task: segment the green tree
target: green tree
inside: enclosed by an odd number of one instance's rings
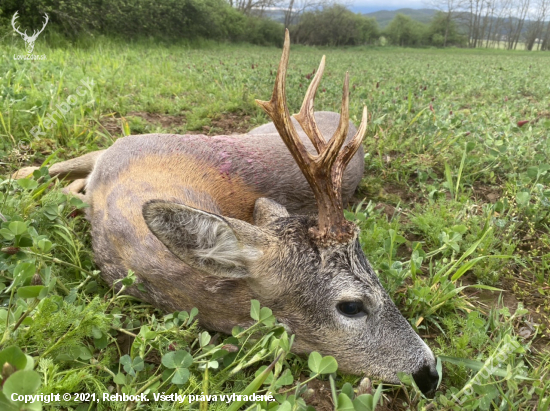
[[[438,12],[433,18],[427,30],[427,37],[430,43],[435,46],[441,46],[445,47],[449,45],[461,46],[467,44],[467,38],[459,33],[456,22],[450,18],[448,13]]]
[[[281,44],[283,36],[283,25],[274,21],[246,16],[230,6],[225,0],[87,0],[75,1],[53,0],[3,0],[0,4],[0,22],[12,27],[9,21],[16,10],[20,12],[19,24],[30,31],[41,26],[44,12],[50,16],[49,28],[67,37],[77,37],[85,34],[94,33],[127,38],[186,39],[204,38],[220,40],[243,41],[261,44]]]
[[[384,34],[388,40],[389,44],[401,46],[417,46],[429,43],[426,41],[427,33],[427,25],[414,20],[410,17],[402,14],[397,14],[384,31]]]
[[[333,46],[371,44],[375,42],[379,39],[380,33],[376,20],[371,18],[367,18],[359,14],[355,14],[342,5],[335,5],[330,7],[326,7],[321,10],[305,13],[302,16],[299,23],[291,28],[293,40],[298,43],[313,45],[329,45]]]

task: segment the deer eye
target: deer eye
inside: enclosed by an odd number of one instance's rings
[[[346,302],[342,302],[337,305],[337,308],[340,313],[348,317],[360,317],[366,315],[362,301],[348,301]]]

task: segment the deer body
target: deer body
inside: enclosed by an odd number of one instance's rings
[[[294,350],[298,352],[318,351],[336,357],[341,371],[375,377],[398,383],[397,372],[411,373],[423,392],[433,391],[439,379],[434,355],[401,314],[384,289],[362,251],[356,226],[344,218],[343,207],[359,183],[363,172],[362,139],[366,131],[367,109],[357,130],[349,121],[349,88],[347,74],[344,84],[341,114],[313,111],[313,101],[324,67],[324,57],[307,92],[300,112],[292,118],[288,112],[284,87],[290,42],[287,33],[273,93],[270,101],[257,101],[274,121],[243,136],[192,136],[158,135],[131,136],[120,139],[109,149],[51,166],[50,174],[77,180],[68,187],[76,193],[86,185],[85,199],[90,205],[88,212],[95,258],[104,278],[110,283],[127,275],[128,270],[133,270],[145,293],[132,286],[128,292],[163,309],[171,311],[198,307],[200,324],[209,329],[229,333],[234,326],[249,324],[250,300],[254,298],[272,309],[277,319],[296,335]],[[20,171],[18,177],[29,175],[29,169]]]
[[[207,328],[230,333],[233,325],[250,321],[248,300],[259,297],[240,279],[228,280],[199,274],[168,250],[148,228],[142,214],[142,206],[150,200],[163,200],[185,205],[218,215],[252,223],[256,200],[265,196],[285,206],[291,214],[310,214],[316,211],[315,199],[308,184],[272,124],[267,124],[241,136],[165,135],[141,135],[122,138],[99,156],[88,179],[85,199],[90,205],[87,216],[92,225],[92,238],[96,262],[101,267],[103,276],[109,283],[126,276],[129,269],[137,273],[148,293],[141,293],[134,287],[130,291],[133,295],[168,311],[199,309],[201,322]],[[351,197],[362,177],[364,165],[362,148],[345,171],[344,190],[346,201]],[[332,135],[338,123],[339,114],[330,112],[318,112],[316,117],[321,129]],[[349,138],[356,132],[355,126],[350,125]],[[302,132],[304,142],[313,149]],[[185,284],[182,288],[174,284]]]

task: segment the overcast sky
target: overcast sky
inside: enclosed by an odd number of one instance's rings
[[[366,13],[381,10],[394,10],[402,8],[412,8],[416,9],[427,8],[432,8],[429,6],[430,0],[413,0],[411,1],[401,0],[348,0],[344,2],[349,8],[355,12],[359,12]]]

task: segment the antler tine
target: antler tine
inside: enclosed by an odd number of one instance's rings
[[[362,142],[364,136],[366,132],[368,123],[368,115],[367,108],[366,106],[363,108],[362,119],[358,129],[356,133],[350,142],[343,148],[338,157],[337,162],[337,166],[342,167],[342,173],[347,165],[351,160],[359,148]]]
[[[329,142],[325,153],[322,153],[321,160],[322,166],[330,169],[334,163],[346,139],[349,127],[349,74],[346,72],[343,89],[342,102],[339,124],[332,138]]]
[[[293,116],[298,122],[314,146],[319,155],[326,147],[326,142],[316,123],[314,113],[314,99],[324,71],[325,63],[325,56],[323,56],[317,71],[306,93],[299,113]]]
[[[47,13],[44,13],[45,17],[45,21],[42,28],[38,33],[39,34],[43,32],[46,26],[49,21],[49,17]]]
[[[17,10],[14,14],[14,15],[12,18],[12,25],[14,29],[14,31],[23,36],[26,36],[26,29],[24,34],[15,26],[15,23],[18,17],[18,12]]]
[[[285,89],[286,77],[286,71],[288,66],[290,43],[289,32],[287,28],[285,31],[285,38],[282,55],[278,69],[274,88],[271,99],[267,101],[256,100],[256,103],[260,105],[265,112],[271,117],[277,130],[303,173],[308,181],[312,181],[314,178],[311,172],[311,165],[313,158],[302,142],[291,120],[286,101],[286,93]]]
[[[49,20],[49,16],[46,14],[48,13],[44,13],[45,17],[45,21],[43,24],[43,26],[39,31],[35,30],[34,29],[33,34],[31,37],[31,38],[36,39],[40,33],[41,34],[43,32]]]

